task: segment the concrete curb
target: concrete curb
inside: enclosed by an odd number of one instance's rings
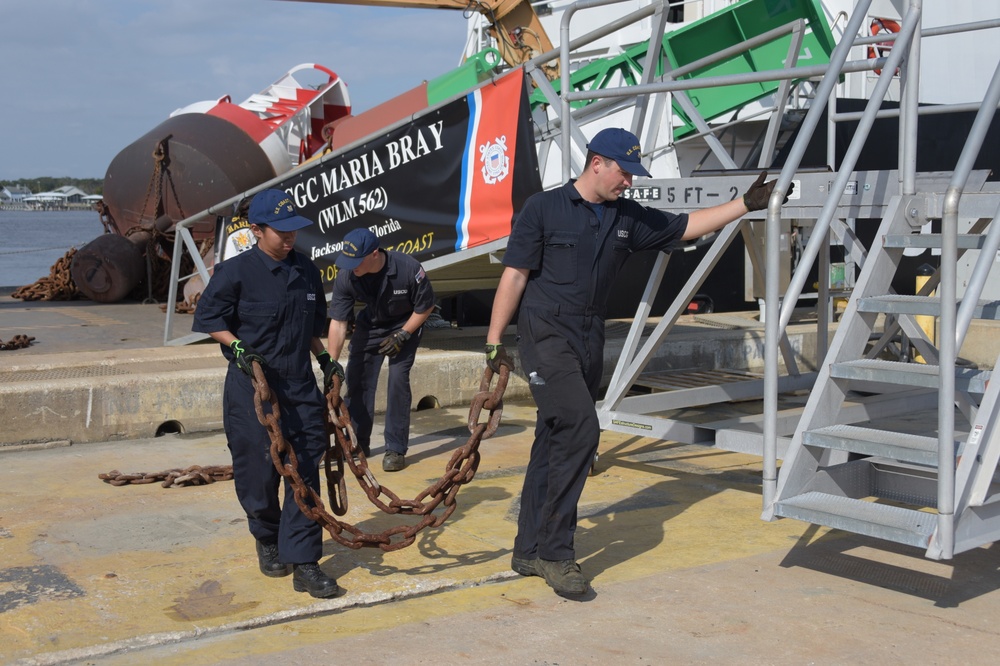
[[[176,348],[158,348],[29,356],[0,371],[0,420],[5,424],[0,439],[0,450],[8,450],[6,446],[67,439],[77,443],[154,437],[165,432],[193,432],[222,429],[221,406],[226,363],[215,344]],[[759,371],[763,358],[763,330],[685,329],[665,340],[646,370],[726,367]],[[481,351],[429,349],[420,350],[411,374],[414,406],[448,407],[469,404],[478,389],[484,369]],[[800,325],[789,331],[792,347],[807,366],[814,355],[815,327]],[[605,382],[609,380],[625,341],[623,333],[609,337],[605,350]],[[531,399],[527,383],[518,373],[509,382],[505,396],[508,400]],[[387,373],[383,372],[376,403],[382,409]]]

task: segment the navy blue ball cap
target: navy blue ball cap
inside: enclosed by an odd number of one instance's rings
[[[633,175],[650,177],[650,173],[641,165],[641,150],[639,140],[633,133],[621,128],[608,128],[602,130],[595,135],[587,146],[587,149],[606,158],[614,160],[622,169]]]
[[[361,264],[365,258],[379,248],[379,241],[373,232],[366,228],[356,228],[347,233],[344,238],[342,251],[336,258],[335,263],[338,268],[345,270],[352,270]]]
[[[282,232],[296,231],[313,224],[312,220],[298,215],[297,210],[293,203],[291,198],[286,192],[276,189],[268,189],[257,193],[251,201],[248,212],[248,220],[251,224],[266,225]]]

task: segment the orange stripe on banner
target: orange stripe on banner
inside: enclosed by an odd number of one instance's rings
[[[473,152],[475,158],[469,166],[472,183],[467,247],[472,247],[510,235],[513,210],[512,196],[519,107],[523,81],[523,70],[517,69],[497,81],[494,85],[481,88],[482,97],[480,119]]]

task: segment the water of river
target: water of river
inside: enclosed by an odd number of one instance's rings
[[[33,283],[40,278],[48,276],[52,265],[72,247],[78,248],[105,232],[97,211],[18,211],[0,210],[0,283],[0,287],[18,287]]]

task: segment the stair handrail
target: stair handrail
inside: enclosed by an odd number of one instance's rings
[[[763,407],[764,411],[763,436],[763,477],[762,498],[764,510],[768,510],[774,500],[777,486],[777,458],[778,368],[779,340],[791,317],[791,307],[779,307],[781,254],[779,242],[782,203],[825,109],[821,104],[813,104],[808,110],[780,174],[769,202],[765,225],[765,288],[764,311],[765,326]],[[815,224],[812,236],[791,279],[783,306],[795,303],[802,292],[807,272],[811,268],[830,225],[839,196],[834,197],[833,192],[843,192],[845,183],[854,166],[853,162],[838,177],[826,205]],[[872,0],[860,0],[844,30],[843,37],[834,50],[824,76],[817,89],[815,99],[825,99],[833,95],[853,44],[853,36],[858,35]],[[888,59],[897,61],[883,65],[875,91],[882,90],[880,95],[873,94],[872,99],[883,97],[904,49],[893,48]],[[874,119],[870,102],[864,113]],[[854,139],[868,132],[860,127]],[[910,35],[914,26],[909,26]]]
[[[949,192],[954,186],[956,197],[953,209],[949,208],[949,200],[946,194],[943,215],[942,232],[944,233],[951,220],[951,228],[948,233],[954,232],[957,244],[957,220],[959,201],[990,126],[1000,101],[1000,62],[998,62],[984,99],[978,111],[949,186]],[[1000,225],[991,225],[977,263],[970,278],[962,303],[958,310],[955,346],[957,350],[961,348],[970,325],[977,302],[982,293],[990,269],[1000,245]],[[994,216],[994,222],[1000,215],[1000,208]],[[982,258],[991,258],[985,262]]]
[[[911,0],[895,44],[884,64],[868,103],[830,189],[829,196],[819,216],[782,300],[779,283],[780,249],[779,244],[781,207],[784,195],[818,124],[823,107],[815,104],[808,111],[801,130],[793,145],[770,200],[765,230],[765,261],[768,267],[765,284],[765,364],[763,446],[763,506],[766,513],[774,500],[777,487],[777,398],[778,377],[777,358],[779,337],[786,329],[819,251],[823,247],[840,200],[876,118],[879,109],[897,69],[909,53],[920,24],[922,0]],[[832,94],[848,50],[854,45],[846,37],[857,33],[870,5],[870,0],[857,5],[844,33],[845,37],[834,51],[828,71],[817,91],[816,98],[821,99]],[[901,137],[904,145],[901,155],[904,183],[913,178],[905,175],[915,171],[915,151],[908,150],[905,145],[915,140],[915,122],[911,122],[913,138]],[[905,81],[919,79],[919,63],[914,61],[901,73]],[[904,97],[904,102],[915,104],[916,98]]]
[[[564,182],[570,180],[572,168],[572,133],[580,131],[570,122],[572,118],[570,99],[570,94],[572,90],[569,70],[571,45],[570,34],[570,23],[575,13],[579,10],[613,4],[623,0],[578,0],[565,9],[560,19],[560,43],[558,48],[560,64],[560,107],[559,116],[561,123],[560,149],[562,158],[562,178]],[[586,143],[581,134],[578,138],[582,145]]]
[[[941,341],[939,348],[938,441],[938,528],[935,538],[943,558],[950,559],[954,553],[955,474],[954,409],[956,377],[955,373],[958,339],[964,339],[965,333],[957,330],[957,232],[959,205],[970,173],[984,141],[1000,98],[1000,66],[995,71],[982,106],[976,116],[944,197],[942,217],[942,243],[940,259],[940,281],[939,285]],[[979,295],[966,293],[968,307],[973,307]],[[968,315],[971,321],[971,309]]]
[[[729,56],[774,39],[780,35],[801,30],[802,20],[798,19],[687,64],[655,78],[655,82],[596,90],[573,91],[568,66],[571,52],[612,33],[620,28],[670,8],[665,0],[660,0],[573,40],[569,40],[569,24],[577,11],[629,0],[579,0],[564,9],[560,21],[560,46],[534,57],[524,63],[525,71],[530,73],[557,56],[560,60],[560,89],[557,93],[551,85],[532,74],[532,78],[543,91],[551,106],[559,109],[551,123],[560,128],[560,148],[562,155],[562,181],[568,180],[572,173],[572,140],[575,136],[579,146],[583,146],[587,141],[578,128],[568,122],[578,114],[606,108],[613,102],[613,98],[636,97],[646,94],[669,92],[681,92],[693,89],[778,80],[821,76],[827,72],[826,66],[792,67],[777,75],[772,70],[734,75],[721,75],[681,81],[670,80],[724,59]],[[862,71],[882,66],[886,59],[879,58],[873,61],[859,61],[842,68],[843,72]],[[599,100],[597,109],[583,108],[574,112],[571,108],[571,101]],[[657,39],[662,42],[664,32],[660,29]],[[568,125],[571,131],[562,132]],[[646,54],[653,51],[652,45]]]

